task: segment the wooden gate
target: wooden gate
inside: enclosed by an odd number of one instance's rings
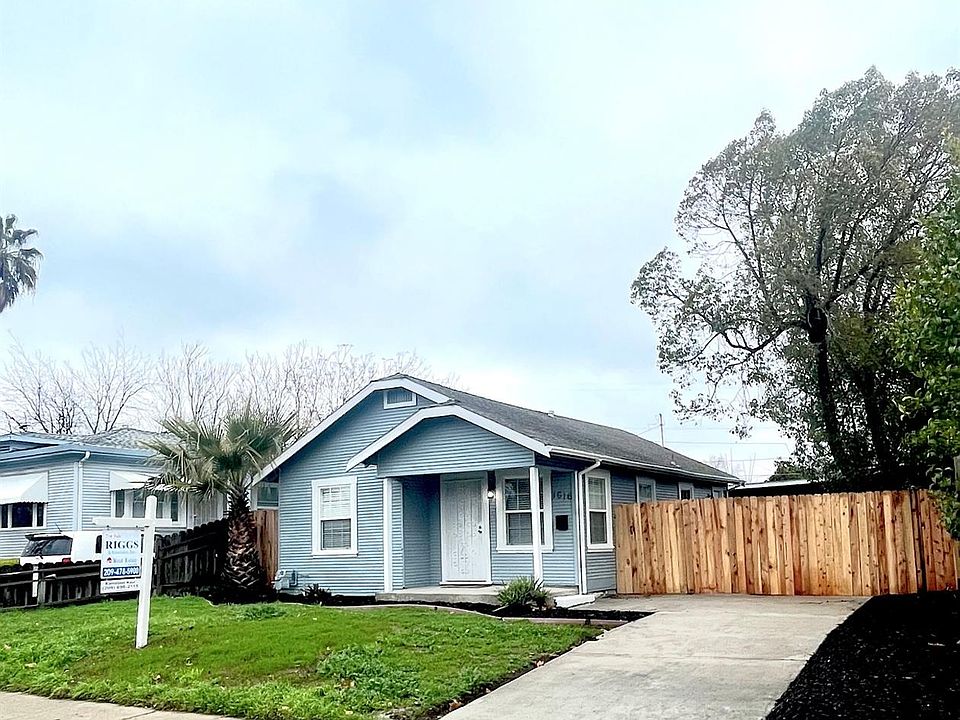
[[[740,593],[774,595],[876,595],[957,588],[960,544],[950,537],[927,490],[709,499],[621,505],[615,507],[615,531],[618,593],[631,594],[685,593]]]
[[[276,575],[278,564],[278,511],[272,509],[256,510],[254,516],[257,532],[257,539],[261,560],[265,573],[268,582],[272,583]]]

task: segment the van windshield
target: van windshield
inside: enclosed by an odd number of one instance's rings
[[[22,557],[70,555],[72,550],[72,538],[64,536],[59,537],[54,537],[40,538],[29,540],[22,553]]]

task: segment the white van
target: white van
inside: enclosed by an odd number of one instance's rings
[[[35,533],[26,535],[27,543],[23,550],[19,561],[21,565],[29,564],[34,566],[44,563],[80,562],[100,560],[102,549],[102,530],[87,530],[85,531],[67,531],[55,533]]]

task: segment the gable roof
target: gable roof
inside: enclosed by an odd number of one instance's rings
[[[261,480],[276,470],[375,391],[403,386],[437,404],[418,411],[352,458],[348,464],[348,469],[362,463],[398,437],[425,420],[437,417],[455,416],[479,426],[548,457],[563,456],[703,479],[732,483],[738,482],[736,477],[652,442],[627,431],[509,404],[458,390],[403,374],[396,374],[370,382],[316,427],[301,438],[262,470],[256,481]]]
[[[449,398],[445,404],[462,408],[490,423],[506,428],[529,442],[513,440],[546,456],[560,455],[596,460],[687,476],[731,482],[738,482],[734,476],[624,430],[509,404],[404,375],[395,375],[383,380],[405,378]],[[412,427],[419,422],[418,418],[435,417],[443,413],[434,408],[428,408],[418,412],[404,423]],[[384,441],[393,431],[368,449],[389,444]],[[461,413],[451,413],[466,419],[471,420]],[[360,457],[362,453],[352,459],[353,464]]]
[[[270,463],[259,473],[254,482],[258,482],[280,467],[360,403],[374,392],[385,389],[403,387],[436,403],[448,402],[449,398],[418,380],[405,375],[397,375],[372,381],[352,396],[319,424],[300,438]]]

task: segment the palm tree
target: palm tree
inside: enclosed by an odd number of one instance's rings
[[[37,280],[37,266],[42,258],[41,252],[34,247],[25,247],[26,240],[38,233],[35,229],[19,229],[15,227],[17,220],[16,215],[8,215],[0,220],[2,231],[0,238],[0,312],[12,305],[23,292],[34,292]]]
[[[228,585],[245,595],[258,595],[265,589],[266,581],[257,546],[255,525],[249,502],[250,489],[257,473],[280,453],[292,436],[292,421],[275,422],[256,415],[248,407],[239,413],[212,424],[197,420],[169,419],[162,422],[162,427],[173,437],[149,441],[146,446],[157,453],[160,468],[155,483],[193,494],[204,500],[220,492],[228,499],[227,532],[227,552],[224,568],[224,578]]]

